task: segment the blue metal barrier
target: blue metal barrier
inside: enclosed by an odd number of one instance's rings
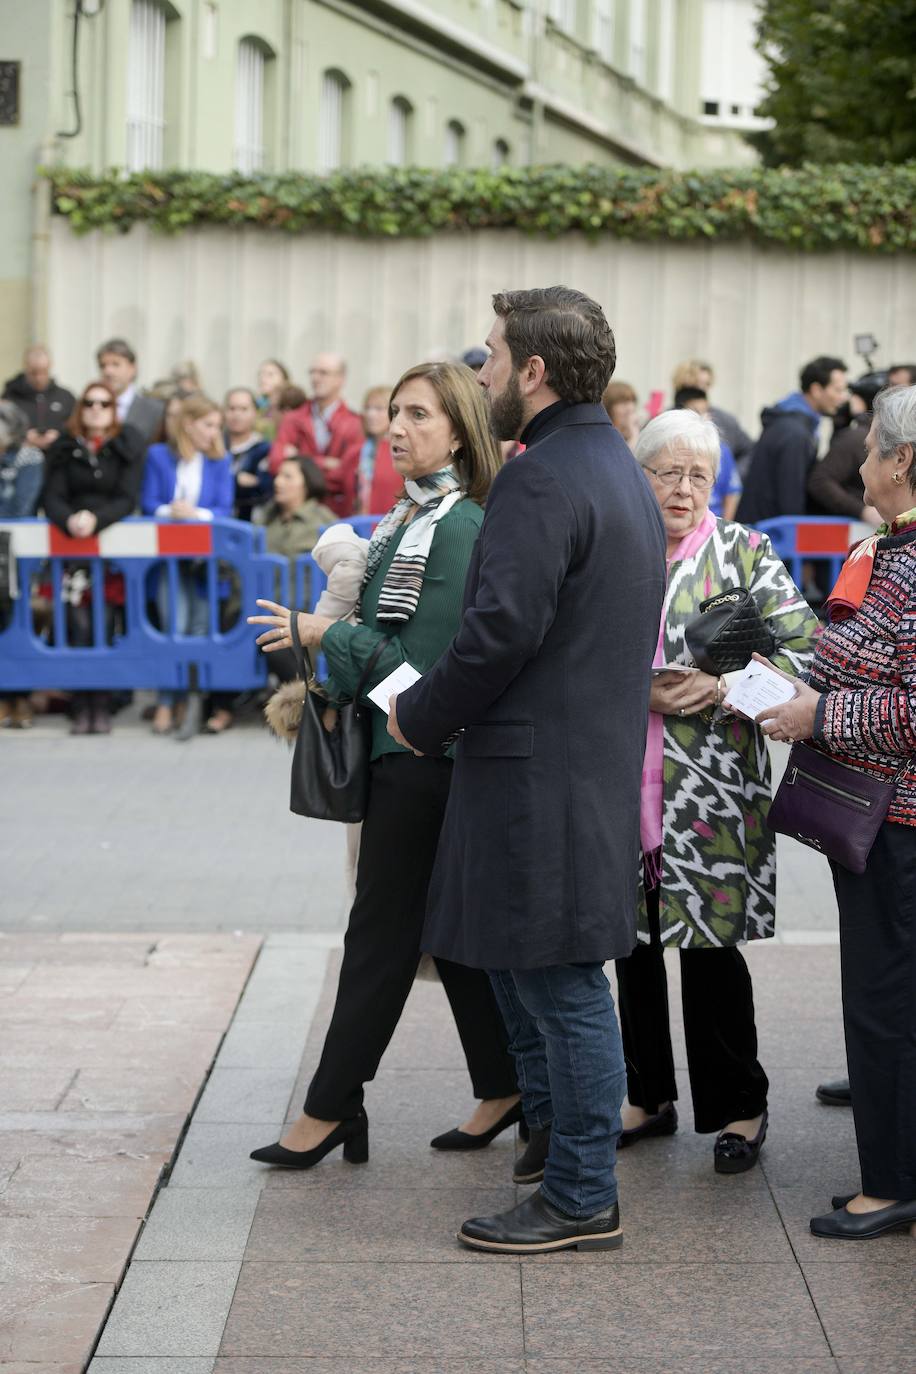
[[[87,540],[71,540],[43,519],[3,522],[0,529],[12,533],[20,593],[13,603],[10,621],[0,632],[0,690],[19,691],[47,688],[80,691],[145,688],[183,691],[196,684],[201,690],[248,691],[266,684],[270,660],[256,647],[254,630],[245,623],[258,598],[276,599],[278,582],[285,600],[290,584],[287,558],[267,553],[263,528],[233,520],[180,524],[130,518]],[[180,561],[193,561],[199,594],[207,599],[207,635],[178,634],[175,623]],[[87,590],[91,588],[91,645],[72,645],[66,595],[73,590],[73,568],[86,569]],[[224,631],[220,624],[230,586],[221,564],[230,565],[238,579],[239,618]],[[159,629],[149,617],[158,579],[168,578],[169,623]],[[36,580],[50,584],[49,625],[37,625],[31,590]],[[114,585],[123,596],[123,623],[112,628],[109,621],[122,619],[106,613],[106,590]]]
[[[803,584],[802,566],[806,563],[827,564],[831,585],[836,581],[854,538],[854,523],[842,518],[829,517],[784,517],[761,521],[754,527],[768,535],[777,554],[788,567],[797,586],[801,588]]]

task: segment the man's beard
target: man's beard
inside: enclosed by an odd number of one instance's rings
[[[518,439],[524,425],[524,401],[516,372],[512,372],[505,389],[499,396],[494,396],[491,389],[488,393],[491,415],[491,426],[497,439],[502,441]]]

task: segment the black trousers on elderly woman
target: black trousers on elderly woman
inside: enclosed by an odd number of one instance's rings
[[[731,1121],[753,1119],[761,1114],[767,1106],[768,1078],[759,1062],[751,977],[739,947],[680,949],[683,1015],[695,1128],[700,1133],[718,1132]],[[670,1030],[664,953],[660,937],[658,887],[645,893],[651,942],[639,945],[627,959],[616,961],[619,994],[618,1003],[627,1073],[629,1102],[652,1115],[677,1096]]]
[[[863,1194],[890,1201],[916,1201],[916,827],[886,821],[879,832],[863,874],[857,875],[837,864],[831,864],[839,911],[843,1009],[849,1074]],[[834,1180],[836,1187],[845,1189],[849,1180]]]

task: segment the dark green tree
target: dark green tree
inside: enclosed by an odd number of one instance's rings
[[[772,130],[747,135],[768,165],[839,162],[902,162],[916,157],[916,0],[762,0],[756,45],[769,67],[768,90],[759,112],[775,120]]]

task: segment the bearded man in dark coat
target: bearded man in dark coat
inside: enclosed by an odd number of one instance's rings
[[[438,956],[490,971],[515,1053],[531,1141],[514,1174],[521,1182],[543,1180],[540,1188],[510,1212],[466,1221],[458,1239],[483,1250],[530,1254],[573,1246],[611,1248],[621,1243],[614,1162],[626,1078],[619,1029],[603,962],[629,954],[636,943],[635,902],[638,874],[640,789],[651,677],[666,579],[664,526],[648,483],[600,403],[615,362],[614,337],[600,306],[577,290],[553,288],[499,293],[479,383],[486,389],[497,437],[527,446],[496,477],[467,577],[464,617],[454,642],[431,670],[391,702],[390,732],[421,754],[438,754],[459,731],[453,779],[430,892],[423,948]]]

